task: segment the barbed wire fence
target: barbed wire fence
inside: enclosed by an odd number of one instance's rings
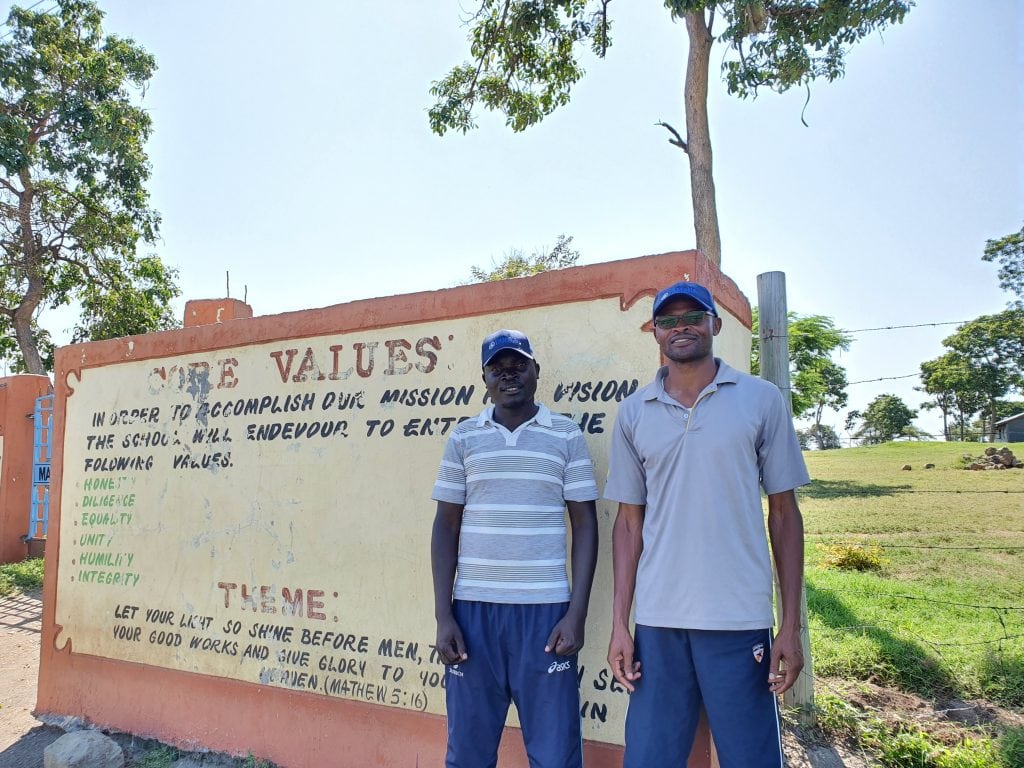
[[[937,433],[916,432],[914,436],[906,439],[922,438],[965,443],[991,443],[997,441],[998,435],[993,425],[986,421],[982,428],[972,427],[963,439],[956,439],[951,427],[949,434]],[[930,327],[961,326],[971,322],[970,320],[957,320],[920,323],[906,323],[851,329],[836,329],[848,336],[860,334],[875,333]],[[921,371],[917,372],[848,381],[846,386],[851,386],[888,381],[895,381],[921,377]],[[857,436],[847,431],[841,435],[837,433],[836,438],[842,447],[856,447],[870,442],[870,438]],[[788,340],[788,335],[773,334],[771,338],[784,338]],[[807,448],[816,449],[810,443]],[[755,344],[759,340],[754,336]]]
[[[1006,664],[1017,665],[1024,656],[1024,603],[1011,599],[970,600],[971,595],[921,595],[912,583],[879,582],[876,588],[861,582],[844,586],[816,584],[813,575],[808,582],[808,606],[813,625],[811,636],[821,635],[839,643],[838,635],[861,635],[881,646],[891,642],[910,643],[950,680],[956,680],[964,659],[980,655],[1004,659]],[[934,543],[906,540],[907,534],[882,531],[812,531],[804,534],[808,544],[869,547],[926,561],[948,554],[1009,557],[1015,560],[1024,557],[1024,531],[1009,531],[1011,538],[1004,542],[990,539],[972,543]],[[1005,488],[917,488],[906,485],[871,485],[860,488],[851,480],[851,487],[830,487],[829,481],[819,481],[796,491],[801,504],[821,499],[827,504],[843,498],[898,497],[891,503],[904,504],[903,499],[915,495],[923,499],[940,498],[991,499],[1024,496],[1024,486]],[[882,710],[869,712],[850,705],[849,691],[838,690],[828,679],[813,673],[814,687],[834,694],[856,717],[885,719],[890,714]],[[920,623],[921,616],[941,611],[952,616],[965,615],[959,626],[970,625],[971,632],[944,631],[946,623]],[[829,602],[854,597],[858,606],[849,606],[848,613],[830,619]],[[920,688],[895,683],[896,689],[928,698],[934,682],[922,679]],[[949,690],[949,698],[970,697],[973,691]],[[938,698],[932,718],[943,718]],[[900,604],[922,606],[903,613]],[[921,531],[918,535],[924,538],[940,532]],[[847,679],[840,672],[835,681]],[[895,685],[882,679],[879,685]],[[899,540],[887,540],[891,536],[904,537]]]

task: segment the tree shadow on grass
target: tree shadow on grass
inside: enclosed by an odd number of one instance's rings
[[[912,488],[910,484],[888,485],[881,485],[855,482],[846,480],[814,480],[809,484],[799,489],[799,496],[809,498],[872,497],[893,496]]]
[[[958,685],[948,669],[930,652],[925,642],[917,642],[897,635],[883,627],[865,622],[832,591],[816,588],[809,580],[806,584],[808,611],[832,629],[849,632],[870,639],[877,649],[875,658],[864,660],[864,673],[878,675],[883,681],[897,686],[902,690],[933,699],[939,694],[956,695],[959,691]],[[856,662],[851,660],[850,666],[856,668]]]

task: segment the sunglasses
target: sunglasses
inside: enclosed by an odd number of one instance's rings
[[[659,316],[654,319],[654,325],[660,329],[670,329],[682,326],[694,326],[703,322],[706,316],[712,314],[703,310],[692,310],[679,315],[663,315]]]

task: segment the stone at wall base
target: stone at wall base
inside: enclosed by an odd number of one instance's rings
[[[44,749],[43,768],[124,768],[125,762],[122,749],[111,739],[98,731],[84,730],[65,734]]]

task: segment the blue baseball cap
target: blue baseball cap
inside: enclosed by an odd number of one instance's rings
[[[717,311],[711,293],[706,287],[697,283],[683,281],[676,283],[660,291],[655,298],[652,316],[656,317],[663,305],[675,298],[689,298],[701,305],[706,310],[717,317]]]
[[[482,366],[486,366],[496,355],[505,350],[512,350],[529,359],[534,359],[534,354],[528,337],[518,330],[501,329],[491,334],[484,339],[482,346]]]

